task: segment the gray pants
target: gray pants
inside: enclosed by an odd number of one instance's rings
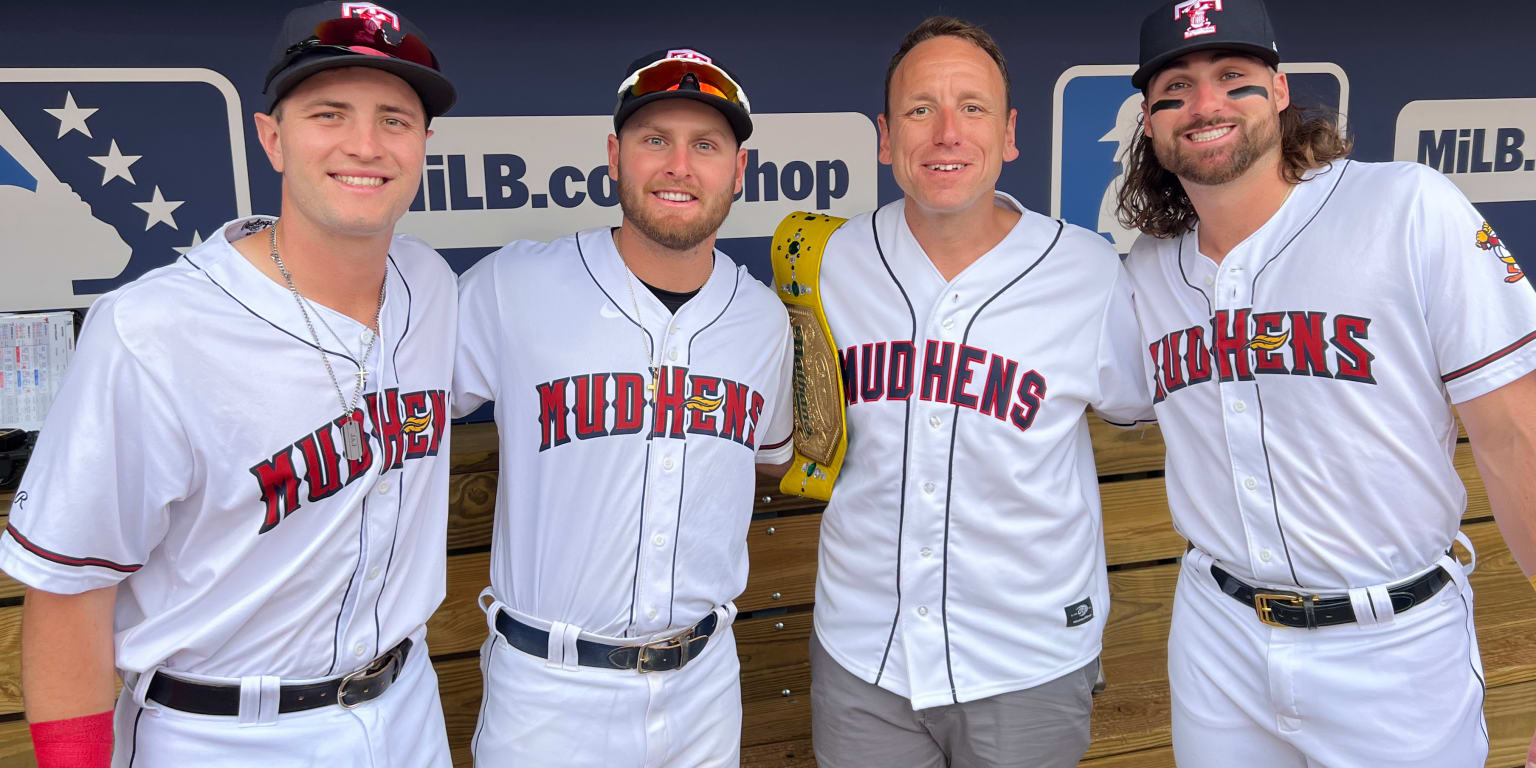
[[[913,711],[910,700],[866,682],[847,671],[826,652],[813,634],[811,639],[813,748],[819,768],[1074,768],[1088,748],[1093,686],[1098,676],[1099,660],[1036,687],[963,703]]]

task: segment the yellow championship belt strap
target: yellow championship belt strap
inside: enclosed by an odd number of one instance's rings
[[[846,219],[797,211],[781,221],[772,238],[771,262],[777,293],[788,311],[794,346],[793,397],[795,421],[793,462],[780,484],[780,492],[828,501],[846,451],[846,408],[837,349],[822,307],[819,288],[819,273],[826,243]]]

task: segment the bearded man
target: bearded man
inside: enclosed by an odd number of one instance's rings
[[[583,231],[554,241],[513,243],[475,265],[461,278],[461,328],[454,380],[454,408],[461,415],[493,400],[500,440],[500,472],[489,588],[480,597],[492,632],[481,651],[486,690],[472,750],[480,765],[736,766],[740,760],[741,700],[731,624],[747,574],[746,536],[751,514],[755,463],[785,466],[792,455],[789,387],[792,356],[786,311],[770,290],[712,246],[746,168],[744,142],[752,132],[749,101],[732,73],[694,49],[670,49],[643,56],[627,68],[608,141],[609,173],[620,188],[622,225]]]
[[[1130,147],[1120,221],[1143,232],[1127,259],[1167,457],[1167,497],[1176,529],[1189,540],[1173,603],[1168,651],[1173,751],[1181,768],[1301,768],[1318,765],[1466,768],[1484,765],[1489,746],[1482,705],[1484,690],[1468,575],[1473,567],[1451,555],[1468,501],[1454,457],[1460,415],[1499,529],[1528,578],[1536,570],[1536,295],[1512,273],[1491,226],[1447,178],[1419,164],[1355,162],[1335,120],[1295,106],[1266,8],[1260,0],[1227,0],[1219,5],[1166,2],[1141,25],[1141,65],[1131,82],[1144,93],[1142,133]]]

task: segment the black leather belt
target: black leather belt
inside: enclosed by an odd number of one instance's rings
[[[1221,590],[1235,599],[1254,608],[1261,622],[1273,626],[1311,629],[1357,622],[1349,596],[1321,597],[1294,592],[1256,588],[1240,580],[1213,564],[1209,569]],[[1442,566],[1436,568],[1414,579],[1386,587],[1395,613],[1401,613],[1429,599],[1452,579]]]
[[[712,610],[704,619],[680,634],[642,645],[612,645],[577,638],[576,643],[578,665],[599,668],[633,670],[643,673],[680,669],[703,651],[718,622],[718,615]],[[525,653],[547,659],[549,651],[549,632],[526,624],[513,618],[504,611],[498,610],[495,621],[497,630],[511,646]]]
[[[381,696],[398,677],[413,642],[408,637],[366,666],[343,677],[316,683],[281,685],[277,712],[282,713],[298,712],[336,704],[349,709]],[[146,698],[166,707],[195,714],[225,716],[237,716],[240,710],[241,686],[237,684],[207,683],[180,679],[164,673],[157,673],[148,686]]]

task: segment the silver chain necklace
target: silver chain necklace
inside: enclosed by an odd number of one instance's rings
[[[376,331],[370,332],[368,345],[358,362],[355,387],[350,404],[344,397],[338,380],[335,375],[327,353],[321,344],[318,334],[305,306],[306,301],[296,287],[290,273],[279,254],[277,243],[276,226],[275,221],[269,231],[270,256],[284,279],[303,317],[328,376],[334,387],[338,401],[344,412],[343,434],[345,457],[352,462],[360,461],[362,456],[362,440],[359,420],[353,418],[365,383],[367,372],[365,366],[379,335]],[[373,327],[378,327],[386,295],[387,269],[385,279],[381,284]]]
[[[635,290],[633,286],[634,279],[630,270],[626,267],[626,280],[635,313],[635,321],[641,335],[643,346],[646,350],[647,364],[650,375],[646,388],[648,401],[654,397],[659,379],[659,367],[655,361],[655,352],[652,347],[650,338],[645,331]]]

